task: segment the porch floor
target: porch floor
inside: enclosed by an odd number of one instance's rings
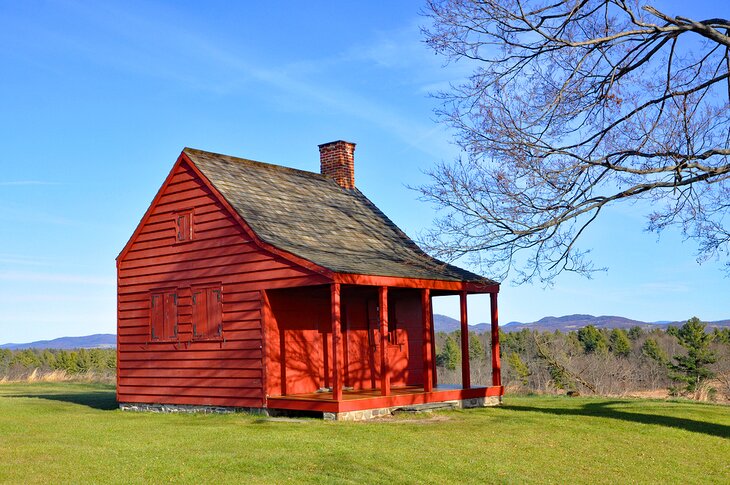
[[[323,392],[267,397],[267,408],[277,409],[330,412],[334,413],[429,403],[450,401],[503,395],[503,387],[499,386],[463,388],[455,385],[440,385],[427,393],[422,386],[408,386],[391,388],[390,396],[382,396],[380,389],[343,390],[342,400],[338,401],[334,400],[332,392]]]

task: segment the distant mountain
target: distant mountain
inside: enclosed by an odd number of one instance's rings
[[[505,332],[519,331],[525,329],[552,332],[558,330],[562,332],[567,332],[591,325],[599,328],[612,329],[617,328],[628,329],[634,326],[638,326],[646,329],[657,328],[665,328],[671,325],[679,326],[685,321],[677,321],[645,322],[618,316],[597,316],[576,314],[557,317],[545,317],[535,322],[526,323],[518,322],[510,322],[499,326]],[[460,329],[460,321],[444,315],[434,314],[434,327],[436,331],[451,332]],[[730,327],[730,319],[712,322],[708,322],[707,329]],[[480,323],[475,325],[469,325],[471,331],[481,333],[489,331],[490,327],[489,323]]]
[[[434,313],[433,318],[434,328],[436,332],[444,332],[449,333],[459,329],[460,328],[460,324],[459,320],[443,315]]]
[[[596,317],[591,315],[576,314],[558,317],[545,317],[535,322],[522,324],[518,323],[515,326],[515,330],[520,330],[525,328],[536,329],[543,331],[552,331],[559,330],[565,332],[578,329],[590,325],[600,328],[612,329],[617,328],[628,329],[634,326],[647,326],[652,324],[619,316],[600,316]]]
[[[612,329],[617,328],[627,329],[637,325],[645,329],[658,328],[665,328],[671,325],[678,326],[682,325],[685,321],[677,321],[645,322],[618,316],[597,316],[577,314],[558,317],[545,317],[535,322],[525,323],[514,321],[499,325],[502,331],[513,332],[526,329],[552,332],[558,330],[562,332],[569,332],[589,325],[593,325],[598,328]],[[47,349],[116,348],[116,334],[95,334],[94,335],[75,337],[65,337],[20,344],[10,343],[0,345],[0,349]],[[448,333],[461,329],[459,320],[440,314],[433,314],[435,331]],[[474,325],[468,325],[471,332],[482,333],[489,332],[491,327],[490,323],[479,323]],[[706,323],[708,329],[730,327],[730,319]]]
[[[112,334],[94,334],[94,335],[75,337],[63,337],[51,340],[45,340],[27,343],[22,343],[18,344],[14,343],[2,344],[0,348],[4,349],[19,350],[32,348],[39,349],[61,349],[65,350],[86,348],[84,349],[95,348],[116,348],[116,335]]]

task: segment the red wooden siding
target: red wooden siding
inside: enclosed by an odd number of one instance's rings
[[[184,161],[176,168],[136,235],[118,262],[118,401],[131,402],[260,407],[264,405],[263,336],[260,289],[325,283],[324,278],[263,250],[249,239],[237,221]],[[162,333],[171,340],[152,341],[150,324],[154,314],[151,303],[152,293],[165,294],[162,313]],[[206,321],[221,321],[222,334],[218,335],[218,327],[205,329],[205,340],[194,337],[192,329],[195,310],[206,314]],[[193,291],[202,290],[205,295],[206,306],[193,305]],[[182,231],[193,237],[186,241],[178,240],[182,222]],[[189,212],[192,219],[180,221],[176,216]]]

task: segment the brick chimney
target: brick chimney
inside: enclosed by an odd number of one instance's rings
[[[354,159],[355,143],[340,140],[319,145],[321,168],[321,174],[327,177],[333,178],[340,186],[346,189],[355,189],[354,172]]]

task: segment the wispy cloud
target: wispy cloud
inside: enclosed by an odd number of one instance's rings
[[[62,324],[69,325],[80,328],[82,332],[94,333],[99,330],[95,330],[93,326],[97,326],[101,324],[113,324],[114,320],[114,313],[101,311],[81,312],[65,312],[61,313],[48,311],[31,313],[6,313],[0,314],[0,330],[3,330],[1,325],[13,325],[24,324],[33,327],[40,325],[58,325]],[[48,336],[47,329],[44,333]]]
[[[399,72],[407,67],[409,75],[398,77],[408,84],[419,83],[426,85],[443,80],[438,60],[414,38],[419,38],[417,20],[400,30],[382,32],[366,44],[347,50],[340,55],[325,59],[296,59],[273,63],[256,59],[255,52],[232,48],[214,34],[203,29],[184,28],[185,19],[173,7],[147,6],[148,11],[140,12],[109,5],[90,7],[86,4],[74,2],[66,5],[77,17],[105,33],[105,40],[99,43],[84,42],[83,33],[74,38],[65,33],[43,31],[38,34],[64,44],[64,49],[74,51],[93,62],[140,75],[165,79],[185,88],[226,94],[249,93],[254,83],[273,91],[265,96],[271,103],[278,103],[282,109],[338,112],[349,118],[363,120],[394,135],[406,146],[432,156],[449,157],[453,156],[453,147],[440,136],[433,136],[440,131],[427,117],[409,115],[397,104],[354,90],[345,83],[337,81],[333,73],[343,72],[358,63]],[[117,49],[115,56],[109,56],[107,42],[113,42]],[[418,86],[414,86],[415,92],[422,92]],[[176,19],[175,23],[162,19]]]
[[[51,224],[63,226],[77,227],[89,224],[79,220],[71,219],[63,215],[57,215],[46,210],[57,210],[54,206],[50,205],[46,208],[39,210],[37,206],[17,202],[12,200],[7,202],[0,200],[0,220],[12,221],[23,225],[36,224]]]
[[[18,181],[0,181],[0,186],[41,186],[60,185],[55,182],[42,181],[38,180],[20,180]]]
[[[350,48],[345,55],[345,59],[369,62],[380,68],[403,71],[406,75],[402,77],[402,82],[417,86],[419,91],[425,94],[448,88],[450,83],[459,83],[472,73],[473,66],[466,62],[447,62],[443,56],[438,55],[423,43],[420,31],[424,18],[416,17],[408,24],[400,28],[378,32],[374,39],[362,44]]]
[[[54,273],[42,272],[20,271],[0,271],[0,281],[23,282],[34,282],[57,283],[87,285],[116,285],[115,279],[110,277],[101,277],[81,274],[67,273]]]
[[[48,261],[41,258],[33,257],[29,257],[20,255],[10,254],[6,254],[0,253],[0,264],[11,265],[34,266],[40,266],[48,264]]]
[[[84,303],[88,305],[91,303],[96,305],[109,303],[115,301],[114,289],[104,285],[104,291],[86,291],[82,292],[36,293],[21,292],[0,295],[0,304],[6,305],[31,304],[46,304],[50,303],[67,305],[72,304]]]

